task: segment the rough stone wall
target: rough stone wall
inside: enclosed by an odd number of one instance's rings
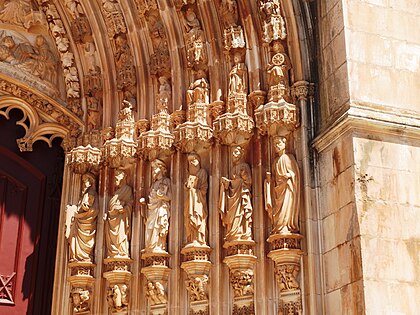
[[[321,1],[319,7],[321,133],[317,140],[319,157],[318,171],[319,175],[320,218],[322,234],[323,289],[325,314],[416,314],[420,308],[418,297],[420,293],[420,229],[418,223],[420,216],[420,166],[419,132],[420,124],[420,105],[418,100],[420,87],[420,33],[417,25],[420,18],[420,2],[407,0],[340,0],[336,1]]]

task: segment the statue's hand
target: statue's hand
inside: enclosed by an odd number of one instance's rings
[[[143,197],[142,196],[139,200],[139,201],[141,205],[145,205],[146,203],[146,199]]]

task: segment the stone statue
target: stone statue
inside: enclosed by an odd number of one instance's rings
[[[289,84],[288,79],[289,81],[288,71],[290,68],[290,60],[285,52],[284,47],[281,43],[276,41],[273,45],[273,50],[274,54],[270,63],[269,63],[267,72],[268,76],[268,83],[270,87],[275,86],[282,84],[288,86]]]
[[[88,312],[90,308],[90,294],[89,290],[88,290],[81,288],[76,288],[72,290],[71,294],[71,298],[73,306],[73,309],[74,313],[81,313]]]
[[[167,304],[167,299],[163,285],[160,282],[156,281],[155,283],[151,282],[148,282],[146,289],[146,295],[151,305],[163,304]]]
[[[119,285],[115,284],[108,289],[108,304],[110,309],[114,311],[122,311],[126,309],[128,305],[128,291],[127,293],[128,288],[126,284]]]
[[[229,94],[235,93],[236,94],[240,94],[247,93],[248,84],[247,79],[247,69],[246,65],[242,61],[242,57],[240,53],[236,52],[234,55],[234,61],[235,65],[232,68],[229,74]]]
[[[115,175],[115,182],[116,190],[113,196],[109,201],[108,210],[105,216],[105,232],[107,252],[107,258],[130,258],[129,245],[132,207],[133,201],[133,194],[132,187],[126,184],[126,173],[120,169]]]
[[[193,103],[202,103],[208,104],[209,102],[209,90],[208,83],[206,79],[206,75],[205,71],[200,69],[199,71],[198,69],[196,76],[196,80],[192,83],[187,91],[186,98],[188,106],[189,105]]]
[[[152,184],[149,196],[149,202],[147,205],[147,215],[143,215],[145,218],[145,252],[166,252],[166,242],[169,226],[171,191],[170,180],[167,176],[167,169],[165,163],[157,158],[151,163],[152,173]],[[140,201],[143,205],[145,203],[145,199],[141,197]]]
[[[93,254],[95,242],[96,227],[97,216],[99,211],[98,200],[98,195],[96,189],[96,178],[91,174],[89,173],[82,176],[83,187],[81,197],[77,205],[71,205],[66,207],[66,237],[69,243],[69,262],[81,261],[86,262],[93,262]]]
[[[206,196],[207,196],[208,182],[208,175],[206,170],[201,167],[201,160],[198,154],[194,153],[190,153],[188,156],[188,177],[184,187],[185,189],[185,197],[184,208],[186,236],[188,245],[206,245],[207,223],[208,212]]]
[[[252,240],[252,214],[253,210],[251,202],[251,189],[252,183],[251,170],[249,165],[243,161],[244,150],[241,146],[232,147],[232,161],[233,163],[231,179],[224,177],[221,178],[220,200],[219,201],[223,225],[227,227],[226,241],[248,240]]]
[[[299,168],[294,156],[285,153],[286,143],[286,138],[282,137],[273,137],[273,146],[276,153],[278,155],[273,164],[272,169],[274,175],[274,179],[268,171],[265,182],[265,201],[267,210],[273,227],[272,234],[285,233],[294,233],[299,232],[299,224],[300,188],[300,179]]]

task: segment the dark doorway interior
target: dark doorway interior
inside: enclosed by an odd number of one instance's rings
[[[53,286],[58,224],[60,207],[64,154],[60,144],[61,139],[56,139],[51,149],[44,141],[38,141],[34,143],[32,152],[20,152],[16,143],[16,139],[23,137],[25,133],[23,128],[15,124],[23,116],[19,110],[11,110],[10,115],[10,120],[0,115],[0,244],[0,273],[0,314],[50,314]],[[19,275],[15,275],[8,285],[14,295],[15,303],[7,303],[7,288],[1,287],[13,273],[11,268],[18,270]]]

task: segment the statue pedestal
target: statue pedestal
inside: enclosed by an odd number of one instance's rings
[[[235,241],[225,242],[226,243],[222,246],[227,249],[227,255],[222,262],[226,263],[230,271],[230,280],[233,291],[234,298],[233,301],[233,314],[255,314],[254,303],[254,267],[257,257],[253,253],[253,248],[256,243],[252,240],[239,240]]]
[[[70,275],[68,278],[71,288],[71,294],[72,306],[73,314],[91,314],[91,305],[93,297],[92,292],[93,285],[95,280],[93,276],[93,273],[95,266],[92,262],[73,262],[68,264],[68,266],[70,269]]]
[[[167,315],[167,282],[169,277],[170,269],[168,266],[170,254],[166,252],[144,252],[142,254],[142,258],[144,261],[144,266],[141,270],[141,273],[144,274],[147,280],[147,284],[145,288],[149,306],[149,313],[153,315]]]
[[[222,144],[227,145],[242,145],[247,144],[250,139],[253,135],[254,123],[253,119],[246,113],[236,112],[232,113],[228,112],[218,117],[214,120],[213,127],[215,136]]]
[[[281,99],[277,102],[270,102],[264,105],[259,106],[255,111],[255,116],[256,126],[259,130],[260,134],[267,134],[271,136],[285,136],[294,130],[299,126],[298,109],[296,105],[288,103],[283,99]]]
[[[267,241],[271,243],[272,249],[267,256],[275,262],[275,273],[279,294],[279,309],[278,314],[283,315],[299,315],[302,313],[301,294],[299,279],[300,269],[300,262],[303,252],[301,249],[301,244],[302,235],[293,233],[283,234],[271,235]]]
[[[211,265],[209,259],[211,248],[206,245],[199,245],[189,244],[180,251],[184,256],[184,261],[181,265],[181,268],[184,269],[188,276],[188,280],[186,282],[186,286],[189,293],[190,314],[194,315],[197,314],[209,314],[208,304],[209,306],[207,284],[208,284]]]
[[[208,125],[198,122],[194,122],[188,121],[178,126],[174,131],[175,135],[175,144],[181,151],[186,153],[196,151],[208,149],[211,146],[213,134],[213,130]]]
[[[130,266],[133,260],[129,258],[123,258],[117,257],[113,258],[108,258],[104,259],[105,271],[102,276],[109,281],[107,297],[109,308],[112,314],[120,315],[124,315],[128,314],[129,301],[128,298],[128,290],[132,274],[130,271]]]

